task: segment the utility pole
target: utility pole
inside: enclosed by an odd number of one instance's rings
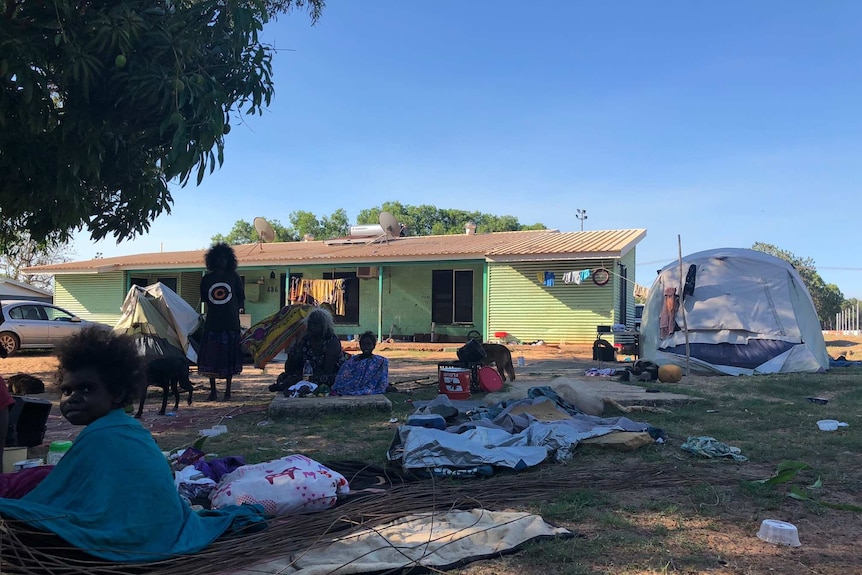
[[[580,231],[584,231],[584,222],[588,217],[586,214],[586,209],[576,209],[577,214],[576,218],[580,220]]]

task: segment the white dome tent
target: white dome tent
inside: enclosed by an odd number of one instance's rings
[[[680,262],[673,262],[662,269],[649,291],[643,314],[641,335],[642,357],[659,365],[672,364],[686,367],[686,336],[683,326],[687,326],[691,365],[694,371],[740,375],[792,372],[819,372],[828,370],[829,360],[819,321],[811,298],[798,272],[786,261],[762,252],[747,249],[723,248],[691,254],[682,258],[683,287],[680,291]]]

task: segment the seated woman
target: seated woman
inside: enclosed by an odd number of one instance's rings
[[[0,499],[0,514],[11,528],[16,519],[40,531],[55,534],[72,546],[92,556],[112,561],[145,562],[165,559],[202,550],[229,529],[246,527],[251,522],[263,522],[262,507],[246,506],[196,513],[178,493],[164,456],[148,431],[125,411],[142,390],[141,363],[132,338],[96,328],[86,328],[61,342],[56,351],[59,361],[58,380],[61,393],[60,411],[71,424],[83,426],[72,447],[39,484],[20,499]]]
[[[342,351],[341,344],[335,332],[335,325],[331,314],[326,309],[318,308],[310,312],[305,319],[306,334],[290,348],[285,364],[284,373],[279,376],[277,383],[269,386],[269,391],[283,391],[289,396],[289,388],[299,381],[306,380],[319,386],[331,386],[339,369],[346,358],[346,354]],[[314,373],[309,377],[304,377],[303,372],[306,362],[310,363]]]
[[[367,331],[359,337],[359,343],[361,354],[350,357],[340,368],[331,391],[333,395],[368,395],[385,393],[388,386],[388,359],[372,353],[376,345],[376,338],[371,331]]]

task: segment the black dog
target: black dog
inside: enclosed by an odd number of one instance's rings
[[[146,368],[146,383],[141,395],[140,403],[136,418],[141,417],[147,393],[147,387],[152,386],[161,387],[163,391],[162,407],[158,415],[164,415],[166,410],[169,390],[173,392],[175,399],[174,411],[178,409],[180,396],[179,388],[188,391],[188,405],[192,404],[193,387],[189,379],[189,362],[183,357],[159,357],[148,361]]]
[[[489,343],[483,343],[482,346],[486,354],[482,361],[483,365],[489,365],[494,362],[502,380],[506,381],[508,375],[509,381],[515,381],[515,372],[513,364],[511,352],[507,347],[501,344]]]

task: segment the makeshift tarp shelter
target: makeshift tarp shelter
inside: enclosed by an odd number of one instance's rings
[[[828,369],[829,361],[818,317],[811,298],[798,272],[787,262],[763,252],[745,249],[723,248],[696,253],[682,258],[682,273],[678,262],[673,262],[662,269],[649,291],[643,314],[641,331],[642,357],[660,365],[673,364],[684,367],[686,360],[684,324],[687,326],[692,370],[734,375],[787,372],[818,372]]]
[[[189,338],[204,324],[201,315],[176,293],[162,283],[158,282],[145,287],[132,286],[123,302],[121,317],[114,329],[115,332],[133,335],[139,348],[139,353],[143,356],[174,356],[185,357],[193,363],[197,362],[197,353]]]

